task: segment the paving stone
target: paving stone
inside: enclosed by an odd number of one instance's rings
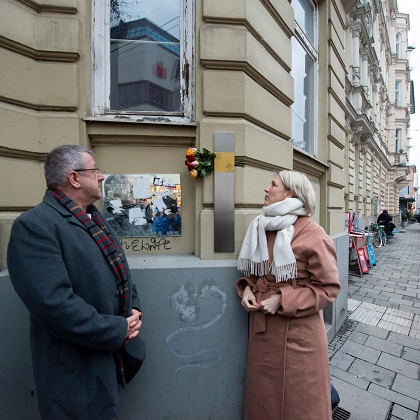
[[[371,393],[389,401],[397,404],[410,410],[417,411],[419,407],[419,401],[396,392],[380,386],[373,383],[370,384],[368,391]],[[362,419],[367,417],[361,417]],[[369,417],[370,415],[370,409],[369,412]]]
[[[356,325],[355,331],[357,331],[370,335],[380,338],[385,339],[387,338],[389,333],[388,331],[378,327],[362,323],[358,323],[357,327]]]
[[[419,350],[415,350],[408,347],[403,347],[402,353],[401,357],[406,360],[416,363],[419,365],[420,365],[420,352]]]
[[[419,292],[412,292],[407,290],[401,291],[403,290],[397,290],[399,289],[395,288],[395,293],[401,295],[415,297],[417,297],[417,293]]]
[[[373,287],[374,289],[374,284],[364,283],[361,289],[361,290],[364,289],[370,289],[365,291],[372,291]],[[378,293],[380,293],[379,290]]]
[[[344,371],[347,371],[354,361],[355,359],[354,357],[340,351],[339,351],[334,354],[330,361],[330,365],[340,369]]]
[[[349,339],[355,342],[362,344],[364,344],[366,340],[367,340],[369,336],[359,331],[354,331],[349,337]]]
[[[389,287],[377,286],[375,286],[374,289],[379,290],[385,292],[393,293],[394,291],[394,289]]]
[[[419,366],[414,363],[394,356],[386,353],[382,353],[379,358],[377,362],[378,365],[409,377],[414,379],[418,379],[419,375],[418,370],[419,372]],[[342,348],[346,347],[344,344]]]
[[[353,296],[358,298],[357,299],[362,301],[365,302],[369,303],[373,303],[374,299],[372,298],[370,298],[365,296],[357,295],[357,294]]]
[[[371,363],[376,363],[381,355],[380,351],[373,349],[352,341],[348,340],[343,345],[340,350],[354,357],[367,361]],[[386,365],[382,367],[387,367]]]
[[[373,303],[379,305],[392,308],[398,309],[400,305],[398,305],[394,303],[390,302],[387,300],[383,300],[382,296],[381,295],[381,299],[375,299]]]
[[[415,350],[420,350],[420,339],[418,339],[402,335],[391,331],[386,339],[395,343],[403,345],[403,346],[411,348]]]
[[[394,298],[390,298],[389,301],[395,303],[399,304],[400,305],[409,306],[413,306],[413,303],[408,301],[404,301],[403,299]]]
[[[407,296],[403,296],[403,300],[407,300],[408,301],[413,302],[413,307],[415,303],[418,302],[418,298],[416,297]]]
[[[340,379],[361,389],[366,390],[367,390],[368,387],[370,382],[364,378],[362,377],[357,377],[357,376],[353,374],[338,368],[334,366],[330,366],[330,372],[331,376]]]
[[[392,287],[396,293],[397,290],[401,291],[405,291],[406,289],[406,287],[405,286],[401,286],[394,283],[388,283],[384,286],[387,287]]]
[[[411,329],[409,335],[411,337],[412,337],[420,339],[420,315],[415,314],[413,320],[413,324],[412,322]]]
[[[332,382],[334,386],[338,391],[340,396],[340,402],[339,406],[345,410],[351,413],[350,419],[384,420],[389,412],[391,404],[387,400],[376,395],[363,390],[338,378],[332,378]],[[367,418],[365,413],[369,413]]]
[[[356,378],[362,378],[375,383],[379,385],[390,389],[395,379],[396,373],[392,371],[364,361],[359,359],[356,359],[347,372],[354,374]]]
[[[394,404],[392,411],[392,415],[395,419],[408,420],[416,420],[417,416],[416,412],[407,409],[397,404]]]
[[[420,381],[412,379],[398,373],[391,388],[392,390],[404,395],[411,397],[415,399],[419,399],[420,395]]]
[[[381,299],[388,298],[388,299],[391,298],[395,298],[395,294],[394,293],[382,292],[381,291],[380,297]]]
[[[420,315],[420,308],[415,307],[411,307],[413,308],[410,308],[410,311],[416,314]]]
[[[371,336],[365,341],[364,345],[371,347],[386,353],[393,355],[400,358],[403,350],[403,346],[399,344],[393,343],[383,339],[377,337]]]
[[[386,309],[386,310],[383,318],[388,317],[386,320],[391,320],[393,316],[394,317],[398,319],[399,318],[407,320],[413,320],[414,316],[415,315],[410,312],[389,308]]]
[[[387,330],[406,335],[408,336],[410,331],[411,325],[402,325],[388,321],[382,320],[380,320],[377,325],[378,327],[383,328]]]

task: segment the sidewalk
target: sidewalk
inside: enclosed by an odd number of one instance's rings
[[[348,308],[348,318],[329,346],[330,365],[332,382],[339,392],[341,401],[339,407],[344,410],[334,414],[334,419],[369,420],[420,420],[420,223],[408,226],[389,241],[387,245],[375,250],[377,265],[361,277],[349,275]],[[350,412],[350,418],[345,412]]]

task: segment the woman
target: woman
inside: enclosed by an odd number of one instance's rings
[[[238,269],[246,275],[237,281],[237,291],[244,309],[250,313],[247,374],[244,404],[244,419],[309,420],[331,420],[330,381],[327,338],[323,318],[322,309],[335,300],[340,289],[334,244],[324,230],[309,217],[315,210],[315,192],[306,176],[300,173],[291,171],[281,171],[275,175],[273,181],[265,190],[263,215],[255,218],[247,231],[238,260]]]

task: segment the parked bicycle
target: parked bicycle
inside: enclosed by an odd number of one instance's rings
[[[372,223],[367,229],[368,231],[373,233],[372,240],[373,245],[377,248],[379,248],[383,245],[387,245],[388,237],[385,231],[385,226],[380,224]]]

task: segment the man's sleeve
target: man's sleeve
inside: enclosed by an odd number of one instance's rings
[[[61,246],[57,239],[35,220],[19,218],[14,223],[8,248],[8,267],[12,283],[17,293],[28,309],[36,322],[40,323],[57,339],[100,350],[109,351],[117,350],[123,343],[127,329],[127,322],[123,317],[112,315],[99,314],[97,310],[74,292],[72,286],[63,257]]]

